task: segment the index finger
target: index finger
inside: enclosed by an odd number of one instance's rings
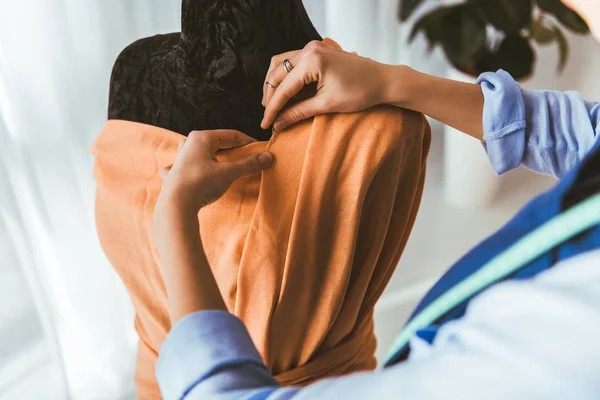
[[[265,110],[264,118],[261,124],[262,129],[266,129],[272,125],[279,113],[288,102],[302,90],[304,86],[313,82],[311,81],[307,81],[309,77],[301,63],[293,69],[277,88]]]

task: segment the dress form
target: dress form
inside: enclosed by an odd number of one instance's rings
[[[158,35],[136,41],[123,50],[114,65],[110,87],[108,118],[144,123],[171,130],[186,135],[193,130],[226,129],[237,129],[259,140],[269,140],[271,132],[260,129],[264,109],[261,104],[263,83],[272,55],[303,48],[309,41],[321,39],[308,16],[301,0],[182,0],[182,33]]]

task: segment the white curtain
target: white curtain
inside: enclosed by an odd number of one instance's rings
[[[12,276],[25,277],[26,286],[14,297],[5,299],[6,292],[0,294],[3,306],[0,331],[10,329],[9,322],[27,320],[22,314],[30,308],[13,306],[29,301],[35,305],[34,324],[43,330],[45,346],[51,356],[54,373],[43,375],[21,394],[0,386],[0,398],[4,391],[20,398],[118,399],[131,393],[135,335],[133,331],[133,312],[126,292],[101,251],[94,227],[94,189],[90,146],[106,119],[108,88],[111,66],[120,50],[135,39],[153,34],[179,30],[180,4],[178,0],[0,0],[0,233],[9,243],[2,247],[0,277],[8,288],[18,284],[7,280]],[[4,344],[17,361],[19,350],[35,358],[35,346],[19,349],[24,344],[21,336],[13,335],[14,343]],[[18,384],[16,377],[11,382],[5,377],[11,372],[0,369],[0,382]],[[6,365],[18,365],[11,357]],[[27,330],[22,322],[16,329]]]

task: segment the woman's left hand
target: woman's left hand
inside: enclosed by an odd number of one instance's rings
[[[167,205],[182,212],[197,213],[201,208],[214,202],[224,194],[234,181],[240,178],[258,173],[270,166],[273,159],[272,155],[267,152],[254,154],[242,160],[234,162],[217,162],[215,155],[220,150],[244,146],[256,140],[238,131],[230,130],[215,130],[213,131],[195,131],[190,133],[188,137],[180,143],[178,154],[174,165],[160,171],[161,177],[165,180],[157,204],[157,209]]]

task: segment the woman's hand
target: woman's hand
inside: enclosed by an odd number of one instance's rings
[[[165,181],[155,208],[152,233],[160,258],[167,294],[170,317],[173,325],[185,315],[201,310],[227,310],[203,249],[197,213],[200,209],[221,197],[235,180],[262,171],[272,163],[272,155],[268,153],[259,153],[237,162],[218,162],[215,157],[217,150],[243,146],[255,140],[237,131],[227,130],[214,131],[192,132],[185,141],[181,142],[176,160],[173,166],[161,170],[161,175]]]
[[[166,203],[184,212],[196,213],[203,207],[219,199],[226,191],[234,181],[242,177],[257,174],[272,164],[272,155],[266,152],[252,155],[243,160],[235,162],[218,162],[215,157],[216,152],[220,150],[243,146],[256,140],[238,131],[228,130],[216,130],[214,131],[195,131],[189,134],[188,138],[180,143],[177,159],[172,167],[167,167],[161,171],[161,176],[165,181],[157,205],[157,210]]]
[[[278,88],[274,89],[265,84],[262,103],[266,108],[261,128],[266,129],[273,124],[275,129],[280,131],[293,124],[318,114],[361,111],[387,101],[388,87],[386,83],[393,79],[389,76],[393,67],[334,48],[318,41],[313,41],[302,50],[289,52],[274,57],[265,81]],[[290,100],[300,93],[302,89],[311,84],[316,84],[316,93],[309,93],[309,97],[290,105]],[[283,64],[287,58],[293,68],[289,74]]]
[[[484,99],[480,85],[454,81],[424,74],[403,65],[387,65],[337,49],[320,42],[316,41],[310,43],[302,50],[281,54],[273,58],[266,80],[272,87],[264,85],[263,104],[266,108],[261,126],[265,129],[274,124],[274,129],[280,131],[291,125],[315,115],[331,113],[358,112],[379,104],[386,104],[420,112],[474,137],[479,140],[483,140],[482,112]],[[289,74],[284,67],[284,62],[287,58],[294,68]]]

